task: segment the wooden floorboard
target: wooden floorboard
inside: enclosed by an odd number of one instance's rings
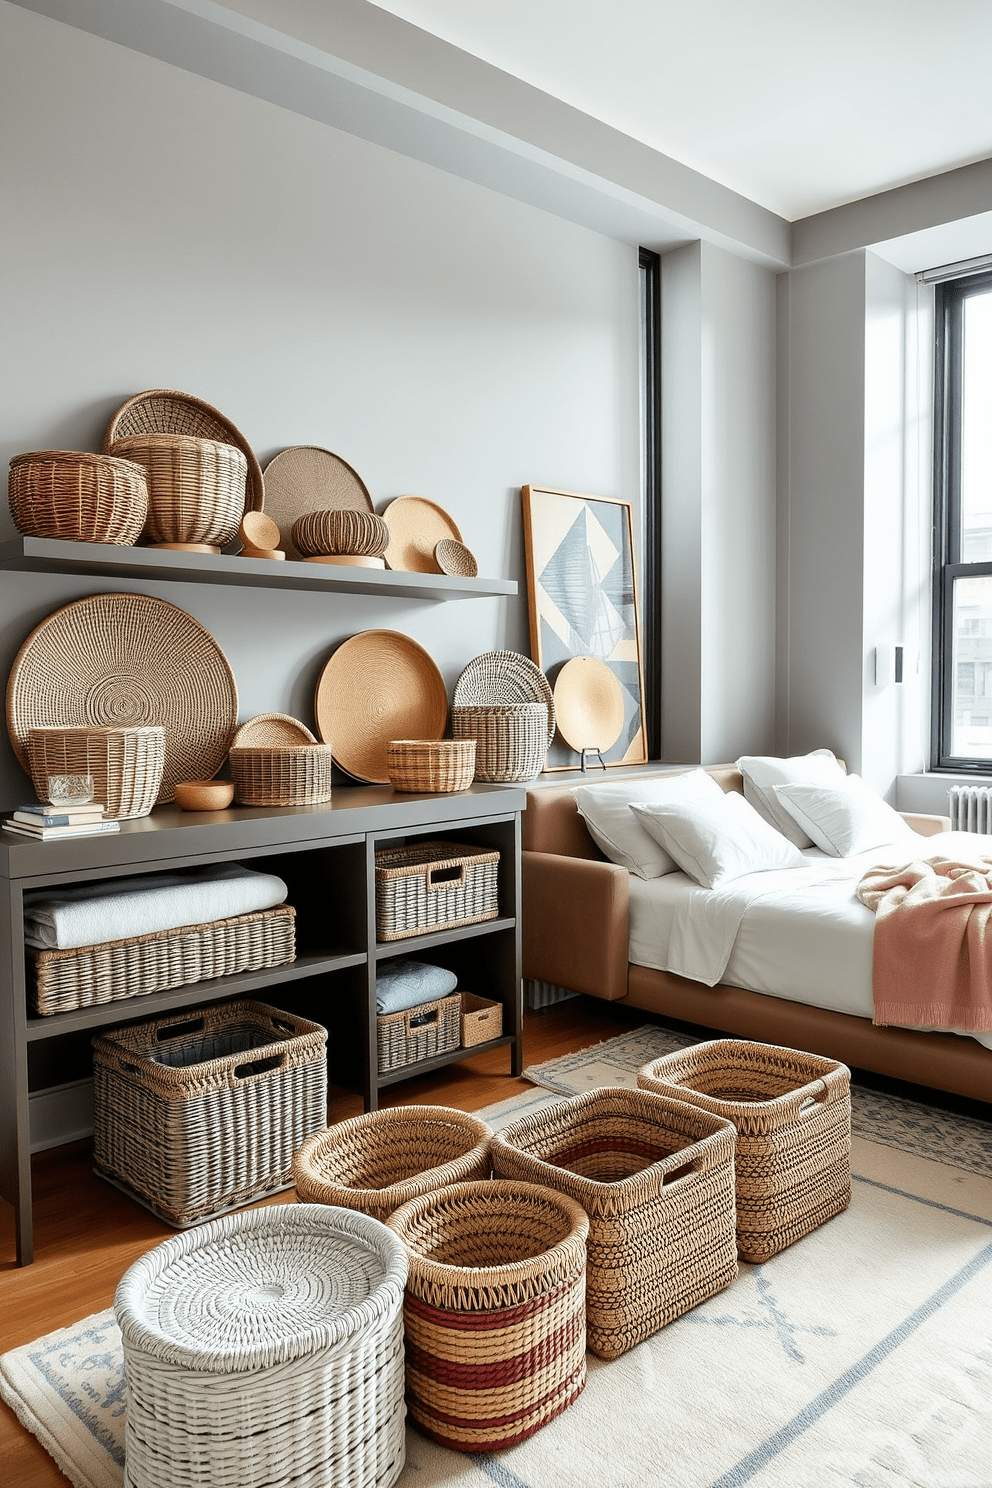
[[[135,1259],[175,1231],[92,1174],[90,1144],[79,1143],[38,1155],[33,1163],[36,1260],[30,1267],[15,1267],[13,1209],[0,1200],[0,1351],[9,1350],[111,1305],[119,1277]],[[510,1055],[504,1047],[385,1089],[382,1104],[437,1103],[473,1111],[534,1087],[505,1073]],[[524,1028],[525,1065],[540,1063],[621,1033],[648,1020],[642,1014],[584,997],[526,1016]],[[66,1480],[48,1455],[5,1406],[0,1406],[0,1455],[4,1481],[14,1488],[65,1488]],[[339,1120],[362,1110],[359,1097],[335,1088],[329,1099],[329,1120]],[[266,1202],[292,1200],[291,1191]]]

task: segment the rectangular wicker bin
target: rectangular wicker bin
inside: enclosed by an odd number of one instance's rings
[[[32,1000],[37,1013],[44,1016],[149,994],[234,973],[285,965],[295,960],[295,910],[287,904],[265,910],[212,922],[66,950],[28,950],[34,969]]]
[[[444,998],[424,1003],[407,1010],[377,1017],[378,1067],[381,1074],[457,1049],[460,1042],[461,994],[456,992]]]
[[[503,1010],[502,1003],[464,992],[461,995],[461,1047],[470,1047],[500,1037],[502,1033]]]
[[[292,1157],[307,1136],[326,1125],[326,1028],[259,1002],[243,1000],[186,1011],[94,1037],[94,1170],[176,1228],[185,1228],[292,1185]]]
[[[378,941],[389,941],[498,918],[498,885],[499,851],[473,848],[470,844],[434,840],[414,845],[376,850],[375,859],[376,902],[376,932]]]

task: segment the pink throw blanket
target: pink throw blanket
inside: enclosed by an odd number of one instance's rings
[[[873,956],[874,1023],[992,1032],[992,859],[981,857],[969,862],[936,857],[912,862],[900,868],[876,867],[865,874],[856,890],[860,900],[876,913]]]

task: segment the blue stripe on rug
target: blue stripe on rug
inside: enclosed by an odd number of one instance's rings
[[[801,1411],[750,1454],[712,1483],[709,1488],[739,1488],[827,1413],[992,1261],[992,1243],[990,1243],[873,1348],[816,1397]]]
[[[916,1202],[960,1218],[966,1219],[992,1229],[992,1219],[974,1215],[937,1201],[913,1194],[893,1186],[852,1173],[852,1181],[864,1184],[903,1198],[911,1199]]]
[[[500,1488],[530,1488],[530,1486],[503,1463],[490,1454],[472,1454],[472,1461]]]

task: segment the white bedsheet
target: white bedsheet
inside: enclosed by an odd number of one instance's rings
[[[715,891],[699,888],[681,871],[648,881],[630,876],[630,962],[672,972],[712,985],[720,982],[855,1016],[872,1017],[872,946],[875,915],[855,897],[856,884],[871,865],[884,863],[896,866],[908,860],[904,843],[843,859],[830,858],[813,848],[805,850],[806,867],[751,874]],[[922,840],[917,857],[992,855],[992,838],[965,833],[946,833]],[[992,1050],[992,1033],[967,1033]]]

